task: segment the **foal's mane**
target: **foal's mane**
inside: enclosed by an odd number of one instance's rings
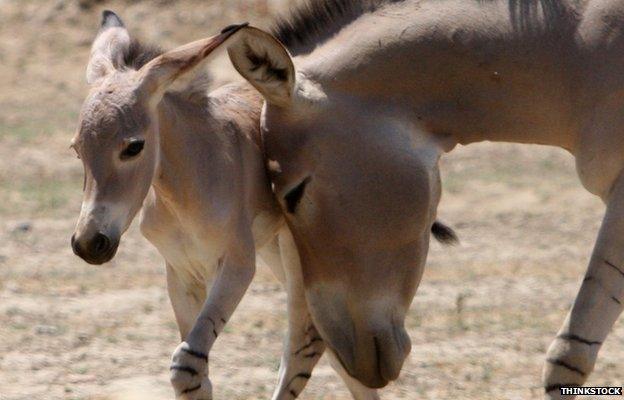
[[[318,45],[328,40],[344,27],[357,19],[364,14],[375,11],[386,4],[399,2],[404,0],[306,0],[292,11],[288,17],[280,18],[274,26],[272,32],[289,50],[294,55],[306,54],[310,52]]]
[[[161,47],[146,43],[134,38],[132,38],[129,46],[124,53],[124,64],[126,68],[130,68],[135,70],[139,69],[152,60],[166,52]],[[201,70],[197,72],[188,75],[192,75],[186,79],[180,78],[178,83],[168,91],[179,93],[190,99],[205,96],[208,88],[211,82],[210,76],[207,71]]]
[[[124,66],[137,70],[138,70],[150,61],[164,53],[163,49],[157,46],[150,44],[146,44],[137,39],[133,38],[124,54]]]

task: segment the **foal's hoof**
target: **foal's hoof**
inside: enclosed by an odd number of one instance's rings
[[[212,400],[212,385],[207,377],[208,365],[208,359],[207,355],[190,347],[187,342],[182,342],[174,352],[170,369],[170,380],[175,392],[177,400]]]
[[[212,400],[212,386],[210,380],[206,377],[204,377],[201,382],[199,389],[189,388],[194,390],[184,392],[177,396],[178,399],[183,400]]]

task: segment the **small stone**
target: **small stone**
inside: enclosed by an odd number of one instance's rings
[[[71,374],[67,376],[65,378],[68,383],[76,384],[83,383],[93,382],[97,380],[96,376],[92,375],[86,374],[86,370],[82,370],[84,371],[78,371],[78,373]]]
[[[59,332],[59,328],[55,326],[49,325],[39,325],[35,327],[35,333],[39,335],[55,335]]]
[[[32,229],[32,223],[29,221],[24,221],[16,224],[12,231],[15,233],[26,233],[31,231]]]
[[[74,343],[76,347],[88,345],[90,341],[90,338],[88,334],[86,333],[79,333],[75,338],[75,339]]]

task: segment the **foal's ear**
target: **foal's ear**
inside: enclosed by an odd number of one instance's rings
[[[91,49],[91,54],[87,69],[87,80],[88,84],[92,84],[117,69],[122,68],[124,56],[130,45],[130,38],[128,32],[120,18],[113,11],[105,10],[102,15],[102,20],[100,29]]]
[[[231,36],[247,24],[233,25],[225,29],[218,35],[209,38],[198,40],[175,49],[157,57],[145,65],[139,70],[140,78],[140,82],[139,89],[149,97],[151,101],[159,101],[163,94],[176,79],[185,74],[190,72],[198,66],[216,49]]]
[[[254,27],[246,27],[239,32],[236,37],[228,47],[229,56],[236,70],[262,94],[269,103],[286,106],[291,102],[295,85],[295,69],[290,55],[284,46],[271,34]]]

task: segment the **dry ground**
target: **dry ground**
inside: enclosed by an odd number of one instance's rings
[[[125,236],[116,260],[98,269],[82,263],[70,252],[69,239],[80,204],[81,167],[67,147],[86,88],[83,80],[85,60],[103,6],[118,10],[135,33],[168,47],[214,33],[226,24],[243,20],[264,22],[279,5],[274,1],[216,0],[192,1],[0,0],[0,400],[101,399],[133,389],[153,394],[152,399],[172,399],[167,380],[168,357],[178,343],[177,332],[165,290],[163,263],[155,251],[134,228]],[[579,285],[602,214],[602,204],[582,190],[575,176],[571,157],[563,151],[534,146],[480,144],[458,149],[443,160],[444,195],[439,216],[456,228],[462,240],[461,246],[446,249],[433,244],[425,276],[407,320],[414,347],[400,380],[383,391],[383,399],[539,399],[540,373],[544,352],[559,327]],[[268,399],[275,381],[285,323],[285,294],[267,271],[262,270],[211,355],[211,371],[216,399]],[[618,366],[624,356],[624,329],[619,322],[604,347],[591,384],[621,386],[623,374]],[[322,361],[301,399],[349,399],[348,394],[326,362]]]

